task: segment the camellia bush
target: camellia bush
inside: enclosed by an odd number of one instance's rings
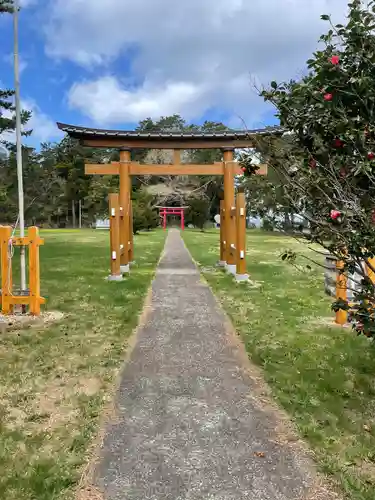
[[[261,92],[265,100],[275,105],[284,136],[259,140],[258,149],[264,152],[264,157],[282,176],[286,195],[291,205],[309,221],[310,233],[300,235],[324,248],[343,262],[343,274],[358,275],[353,292],[355,307],[350,309],[354,327],[358,333],[371,337],[375,337],[375,287],[373,282],[375,245],[375,1],[366,2],[366,6],[359,0],[353,0],[348,6],[347,24],[334,25],[328,15],[321,16],[330,25],[327,34],[321,36],[322,47],[307,62],[309,73],[299,81],[284,83],[271,82],[270,88]],[[333,306],[335,310],[342,309],[349,310],[347,301],[339,300]]]

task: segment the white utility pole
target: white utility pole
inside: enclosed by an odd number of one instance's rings
[[[79,229],[82,229],[82,201],[83,200],[79,199]]]
[[[24,214],[24,204],[23,181],[22,148],[21,137],[21,121],[20,98],[19,62],[18,35],[18,26],[19,4],[19,0],[14,0],[14,10],[13,14],[14,26],[14,67],[15,89],[15,103],[16,125],[16,148],[17,170],[18,188],[19,216],[18,216],[20,231],[20,237],[25,237]],[[26,270],[25,247],[21,245],[20,250],[21,293],[26,290]]]

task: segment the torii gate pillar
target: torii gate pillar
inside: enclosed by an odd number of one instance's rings
[[[225,241],[223,242],[224,250],[224,259],[226,263],[226,268],[229,273],[236,274],[236,220],[235,197],[234,174],[233,164],[234,156],[234,150],[230,148],[225,148],[223,151],[224,179],[224,204],[225,216],[224,220],[225,228],[224,227]]]
[[[120,249],[122,250],[121,254],[120,267],[121,273],[129,273],[129,247],[131,243],[130,230],[130,201],[131,181],[129,169],[131,161],[131,150],[127,148],[121,148],[120,151],[119,174],[120,180],[119,199],[121,215],[120,224]]]

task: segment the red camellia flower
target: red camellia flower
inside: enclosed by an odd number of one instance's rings
[[[369,160],[373,160],[375,157],[375,153],[373,152],[368,152],[368,155],[367,156]]]
[[[246,172],[246,167],[243,167],[240,169],[244,172]]]
[[[331,210],[330,215],[331,219],[335,220],[340,217],[341,213],[340,211],[336,210]]]
[[[315,169],[317,165],[317,163],[315,159],[311,159],[309,163],[310,168]]]
[[[341,140],[342,139],[336,138],[334,141],[334,145],[337,149],[338,148],[342,147],[343,143]]]
[[[331,57],[330,62],[334,65],[338,65],[340,61],[340,60],[339,56],[335,55]]]
[[[333,97],[333,94],[331,93],[326,93],[324,96],[324,100],[327,101],[332,101]]]

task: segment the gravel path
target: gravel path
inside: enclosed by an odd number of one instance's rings
[[[171,230],[153,283],[151,304],[144,324],[138,332],[136,344],[123,371],[116,403],[117,409],[115,419],[107,428],[97,467],[94,473],[94,484],[102,491],[104,500],[294,500],[309,500],[337,498],[321,488],[314,468],[300,446],[277,435],[276,430],[280,425],[279,417],[272,407],[260,404],[257,395],[259,388],[242,348],[228,329],[227,321],[208,286],[200,279],[200,275],[183,243],[178,231]]]

